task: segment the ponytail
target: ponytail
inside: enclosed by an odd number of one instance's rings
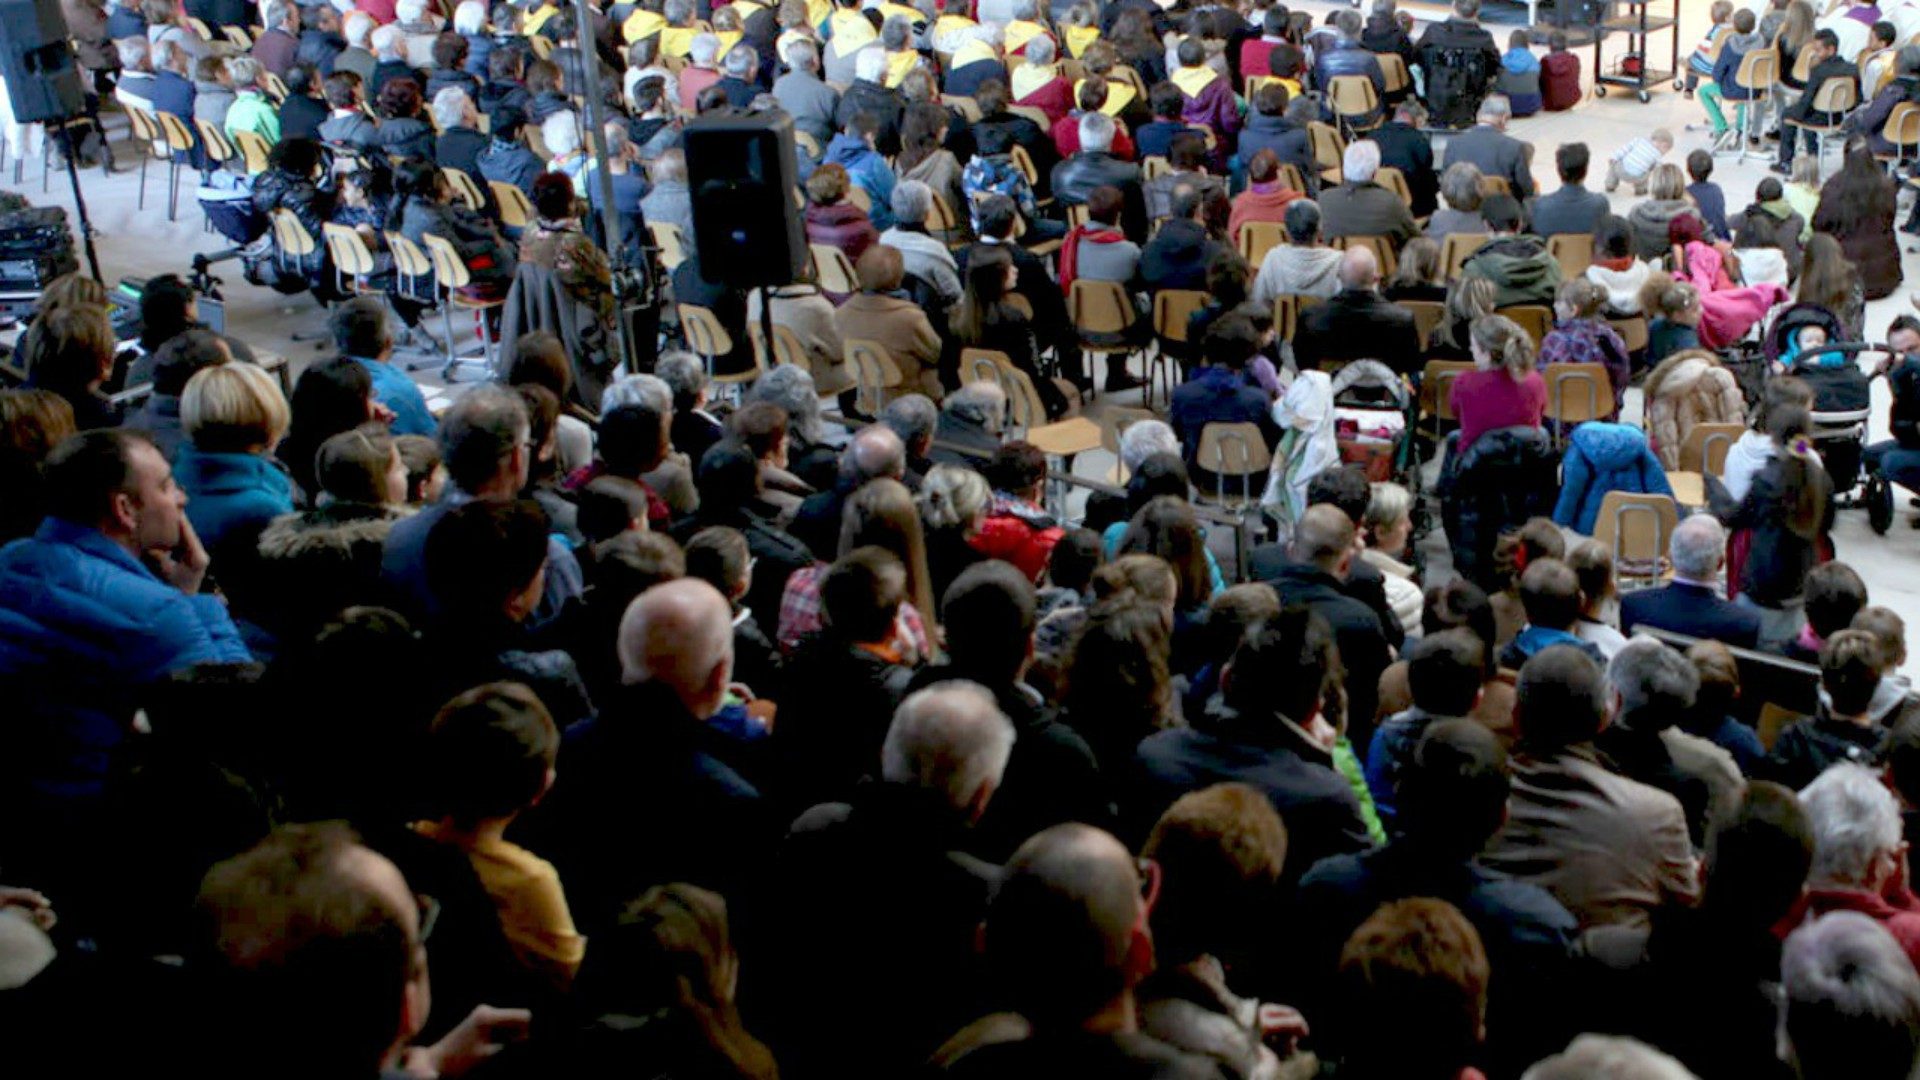
[[[1675,280],[1672,275],[1664,271],[1656,271],[1649,275],[1638,294],[1642,309],[1650,317],[1664,317],[1670,319],[1695,307],[1698,302],[1697,290],[1690,283]]]
[[[1504,316],[1490,315],[1476,320],[1472,325],[1471,334],[1474,343],[1487,354],[1492,365],[1504,370],[1517,383],[1535,370],[1535,355],[1531,339],[1517,324]]]
[[[1832,482],[1815,457],[1810,441],[1811,415],[1807,408],[1798,404],[1783,404],[1769,410],[1766,422],[1768,435],[1778,448],[1781,462],[1785,523],[1792,532],[1804,539],[1811,540],[1819,532],[1831,494]]]

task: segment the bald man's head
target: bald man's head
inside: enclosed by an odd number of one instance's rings
[[[1358,245],[1348,248],[1343,252],[1338,271],[1339,281],[1344,289],[1372,289],[1378,284],[1379,272],[1377,256],[1370,247]]]
[[[655,682],[671,687],[694,716],[704,719],[718,710],[732,674],[732,622],[730,606],[723,596],[707,582],[695,579],[680,579],[653,586],[632,601],[620,622],[617,649],[626,683]]]
[[[841,475],[852,480],[856,487],[869,480],[882,477],[896,479],[904,477],[906,464],[905,447],[898,434],[885,424],[872,424],[857,432],[844,453],[841,464]]]
[[[987,958],[1016,1009],[1040,1028],[1066,1028],[1080,1024],[1126,994],[1152,967],[1151,940],[1147,933],[1139,872],[1131,853],[1110,834],[1089,826],[1069,823],[1044,830],[1023,843],[1006,865],[1006,877],[995,894],[986,919]]]
[[[1324,503],[1309,507],[1296,524],[1291,546],[1292,557],[1296,562],[1311,563],[1337,576],[1343,576],[1353,554],[1356,532],[1354,522],[1337,506]]]

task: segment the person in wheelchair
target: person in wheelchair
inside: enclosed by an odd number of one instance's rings
[[[1478,23],[1480,0],[1453,0],[1451,18],[1430,24],[1418,42],[1417,53],[1433,123],[1437,126],[1459,128],[1471,126],[1482,99],[1488,94],[1501,68],[1501,55],[1491,34]]]

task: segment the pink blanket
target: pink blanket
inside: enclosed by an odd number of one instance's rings
[[[1697,332],[1703,346],[1709,349],[1719,349],[1739,340],[1774,306],[1789,299],[1790,293],[1778,284],[1732,287],[1723,271],[1723,258],[1718,249],[1696,240],[1686,246],[1687,271],[1683,279],[1695,286],[1700,294],[1703,314]]]

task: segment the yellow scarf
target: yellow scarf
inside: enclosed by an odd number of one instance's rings
[[[526,18],[522,26],[522,35],[531,35],[538,32],[543,25],[558,12],[559,8],[551,4],[544,4]]]
[[[1134,100],[1137,95],[1131,84],[1120,80],[1107,80],[1108,96],[1100,111],[1110,117],[1118,117]],[[1074,100],[1078,104],[1081,88],[1087,80],[1082,79],[1074,84]]]
[[[832,0],[807,0],[807,19],[809,24],[817,28],[826,22],[833,12]]]
[[[937,40],[944,35],[975,27],[977,23],[966,16],[949,14],[940,16],[933,26],[932,36]]]
[[[920,59],[918,54],[910,50],[904,50],[900,52],[888,54],[888,69],[886,73],[884,85],[891,88],[897,88],[916,68]]]
[[[716,61],[725,57],[730,50],[742,40],[743,34],[738,31],[721,31],[714,33],[720,44],[715,54]]]
[[[857,11],[841,9],[834,12],[829,20],[830,43],[836,56],[845,57],[877,39],[877,33],[864,16]]]
[[[702,31],[689,27],[669,27],[660,30],[660,51],[663,56],[674,57],[683,57],[688,56],[692,39]]]
[[[663,15],[640,8],[636,8],[622,26],[625,40],[631,43],[660,32],[667,25]]]
[[[1086,49],[1100,38],[1099,27],[1081,27],[1069,26],[1064,29],[1065,44],[1071,56],[1077,59],[1081,57]]]
[[[1030,64],[1021,64],[1013,69],[1011,76],[1011,89],[1016,103],[1059,77],[1057,66],[1038,67]]]
[[[950,68],[954,70],[984,60],[998,61],[998,55],[989,43],[975,39],[965,43],[952,54]]]
[[[735,0],[730,6],[737,12],[743,25],[749,17],[766,9],[766,5],[753,0]]]
[[[879,6],[883,20],[896,16],[903,17],[910,25],[917,25],[925,22],[925,16],[916,9],[897,3],[883,3]]]
[[[1170,74],[1170,78],[1188,98],[1195,98],[1216,80],[1220,75],[1210,66],[1203,64],[1192,67],[1182,67]]]
[[[1010,55],[1023,49],[1028,41],[1047,32],[1045,28],[1037,23],[1029,21],[1014,21],[1007,24],[1003,32],[1003,44],[1006,51]]]

